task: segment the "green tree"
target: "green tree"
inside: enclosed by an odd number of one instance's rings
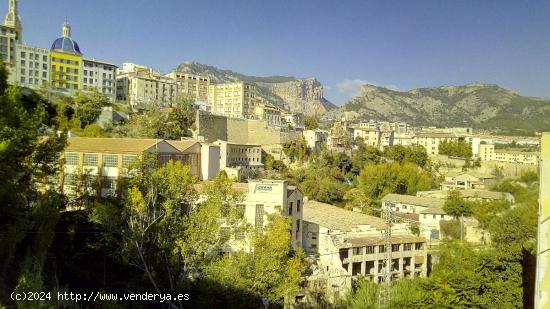
[[[443,210],[448,214],[453,216],[457,218],[461,216],[470,216],[473,211],[473,206],[472,202],[470,202],[464,199],[461,194],[457,189],[449,191],[443,207]]]
[[[305,116],[304,119],[304,125],[306,130],[313,130],[319,128],[318,123],[316,118],[311,116]]]

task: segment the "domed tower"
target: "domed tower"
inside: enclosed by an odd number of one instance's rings
[[[62,36],[53,42],[51,47],[50,58],[51,68],[50,72],[51,88],[64,91],[76,91],[81,89],[82,65],[82,53],[77,42],[71,38],[71,28],[68,22],[64,22],[62,29]]]
[[[21,19],[19,15],[18,6],[18,0],[9,0],[9,7],[8,12],[5,18],[4,25],[8,27],[14,28],[16,33],[16,41],[19,43],[23,42],[22,41],[22,29],[23,31]]]

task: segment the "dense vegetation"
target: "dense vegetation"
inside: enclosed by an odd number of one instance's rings
[[[471,146],[468,142],[464,141],[443,141],[439,143],[439,154],[443,155],[447,155],[453,157],[457,157],[466,159],[470,159],[473,156]]]

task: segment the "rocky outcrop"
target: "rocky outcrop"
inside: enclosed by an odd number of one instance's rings
[[[241,81],[251,82],[257,84],[257,92],[258,96],[290,112],[301,113],[307,115],[320,115],[336,108],[336,106],[324,98],[323,87],[321,83],[315,78],[306,78],[302,79],[288,76],[277,76],[259,77],[246,75],[229,70],[225,70],[210,66],[194,62],[185,62],[178,66],[176,70],[187,73],[208,76],[211,78],[211,83],[219,83]]]
[[[327,119],[340,119],[344,117],[350,120],[367,120],[372,119],[394,121],[404,121],[416,126],[426,125],[443,126],[468,126],[493,130],[507,131],[514,130],[519,134],[550,129],[550,100],[522,96],[510,90],[491,84],[476,83],[462,86],[449,86],[413,89],[407,92],[400,92],[372,85],[363,85],[360,94],[348,102],[340,108],[325,115]]]

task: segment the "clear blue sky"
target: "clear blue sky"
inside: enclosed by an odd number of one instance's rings
[[[360,83],[368,82],[402,90],[421,87],[464,84],[476,81],[494,83],[526,95],[550,97],[550,1],[382,1],[322,0],[303,1],[257,0],[243,1],[173,0],[20,0],[20,13],[24,27],[24,41],[28,44],[49,48],[53,40],[60,36],[62,24],[66,17],[72,26],[72,36],[79,43],[84,55],[119,64],[133,62],[153,67],[166,73],[183,61],[192,60],[252,75],[290,75],[300,77],[316,76],[325,86],[325,97],[340,105],[356,92]],[[8,0],[0,0],[2,16],[6,12]]]

